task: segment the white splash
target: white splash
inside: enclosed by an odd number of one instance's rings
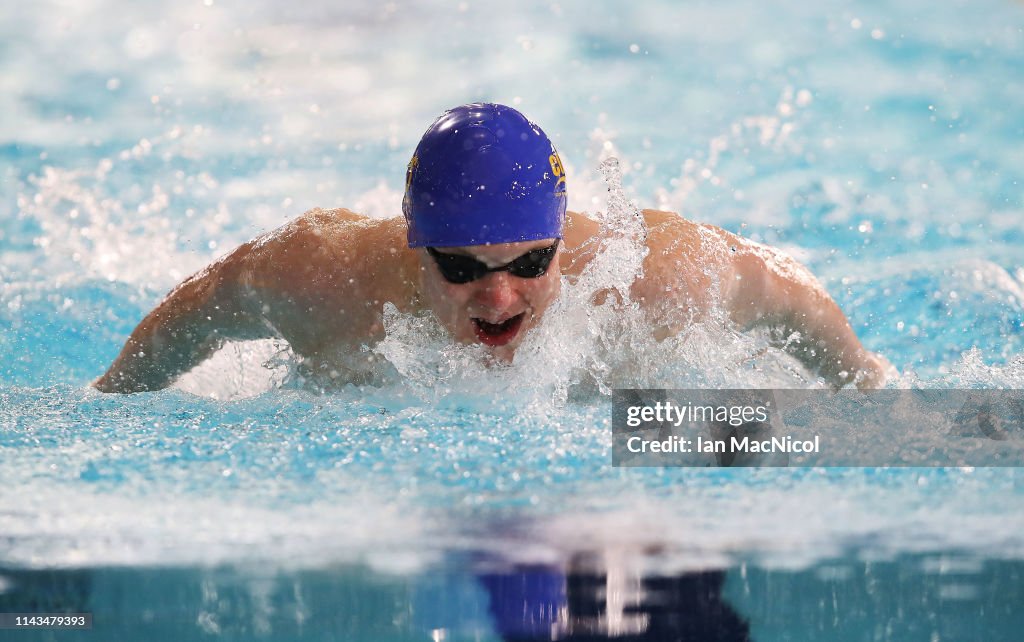
[[[561,295],[521,344],[511,365],[488,364],[487,352],[481,345],[455,345],[431,315],[404,315],[388,304],[384,317],[386,338],[373,349],[393,365],[404,383],[434,401],[451,396],[464,405],[466,397],[518,399],[527,405],[563,404],[571,396],[591,390],[608,396],[615,387],[700,387],[722,385],[738,387],[807,386],[812,379],[794,359],[775,346],[779,342],[767,333],[741,334],[724,321],[724,314],[710,314],[707,322],[693,324],[675,336],[660,342],[654,340],[654,331],[639,304],[631,299],[631,285],[643,275],[647,231],[641,211],[624,193],[618,160],[612,156],[600,166],[608,194],[607,208],[592,215],[601,225],[593,259],[577,278],[563,277]]]

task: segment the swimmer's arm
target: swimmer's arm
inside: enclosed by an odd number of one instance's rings
[[[179,376],[212,355],[228,339],[251,339],[269,337],[272,333],[250,309],[240,277],[244,260],[250,251],[250,242],[180,284],[135,328],[120,353],[105,374],[91,384],[102,392],[128,393],[161,389],[167,387]]]
[[[726,306],[732,319],[743,327],[765,326],[778,328],[790,337],[799,337],[787,343],[786,350],[837,388],[853,382],[861,389],[879,388],[884,385],[889,364],[882,356],[871,353],[863,347],[840,308],[809,271],[795,260],[781,251],[724,233],[732,255],[730,280],[723,290]]]

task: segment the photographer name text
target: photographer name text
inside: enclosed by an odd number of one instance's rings
[[[727,439],[706,439],[699,436],[693,439],[674,436],[663,439],[650,440],[637,436],[630,437],[625,444],[630,453],[782,453],[818,453],[820,449],[819,436],[815,435],[811,440],[796,440],[789,436],[759,440],[748,437],[731,437]]]

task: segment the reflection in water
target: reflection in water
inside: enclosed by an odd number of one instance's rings
[[[90,597],[92,586],[92,572],[87,570],[0,570],[0,613],[80,613],[89,611]]]
[[[522,566],[506,573],[480,575],[479,580],[487,589],[497,632],[508,642],[551,640],[609,640],[647,642],[678,640],[743,641],[750,639],[748,623],[722,598],[725,571],[691,572],[673,576],[643,576],[621,560],[610,556],[598,557],[579,555],[572,559],[566,572],[550,567]]]
[[[362,564],[288,570],[264,563],[245,567],[102,568],[42,570],[0,569],[0,612],[92,612],[93,630],[71,635],[77,639],[168,641],[215,639],[285,642],[342,640],[358,642],[445,640],[506,641],[510,642],[615,640],[619,642],[685,640],[717,641],[808,639],[831,640],[1019,640],[1024,624],[1024,561],[977,558],[961,552],[933,553],[869,562],[853,556],[800,570],[743,565],[723,570],[651,575],[647,570],[666,561],[661,555],[604,550],[600,554],[580,553],[543,565],[504,565],[488,555],[455,554],[437,567],[412,571],[376,571]],[[19,633],[18,640],[70,640],[65,631]],[[15,637],[0,630],[1,640]]]

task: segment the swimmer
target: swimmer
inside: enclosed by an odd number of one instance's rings
[[[605,229],[586,215],[566,211],[566,175],[549,137],[513,108],[495,104],[469,104],[449,110],[427,129],[408,165],[402,218],[371,219],[345,209],[310,211],[275,231],[248,242],[180,284],[138,325],[107,372],[92,384],[101,391],[125,393],[161,389],[215,352],[225,341],[282,337],[308,368],[328,371],[343,380],[360,381],[357,360],[341,361],[384,338],[383,309],[388,301],[404,314],[433,313],[455,342],[483,344],[497,361],[511,362],[519,345],[559,295],[561,278],[576,279],[593,258]],[[658,341],[675,335],[719,305],[738,328],[775,327],[790,339],[784,348],[836,388],[852,383],[863,389],[883,386],[890,364],[862,346],[840,309],[809,271],[782,252],[670,212],[645,210],[647,256],[643,262],[643,275],[632,284],[630,294],[644,312]]]

